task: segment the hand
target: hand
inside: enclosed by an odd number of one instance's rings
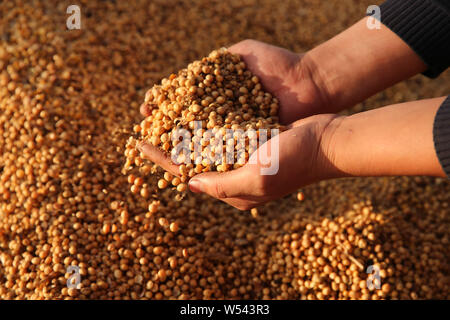
[[[250,71],[259,77],[264,88],[266,90],[279,99],[280,103],[279,117],[282,124],[288,124],[305,117],[315,114],[322,113],[321,111],[328,102],[326,90],[321,85],[322,82],[317,80],[315,66],[309,62],[307,55],[303,54],[298,54],[285,49],[254,40],[244,40],[230,47],[228,51],[240,55],[247,65]]]
[[[281,133],[278,137],[279,154],[278,171],[273,175],[263,175],[261,169],[266,168],[261,162],[259,156],[276,152],[276,138],[268,141],[252,154],[248,163],[238,169],[223,173],[213,172],[202,173],[191,178],[189,185],[191,192],[204,192],[241,210],[246,210],[283,196],[299,188],[317,181],[333,177],[333,167],[330,161],[330,150],[324,141],[328,141],[326,129],[332,121],[339,119],[336,115],[319,115],[300,120],[290,125],[288,130]],[[171,162],[169,157],[150,144],[144,144],[139,147],[145,157],[159,164],[166,170],[174,174],[178,174],[177,166]]]
[[[305,54],[298,54],[285,49],[254,40],[244,40],[228,48],[230,52],[240,55],[251,72],[259,77],[264,89],[272,94],[279,99],[280,103],[279,117],[282,124],[289,124],[301,118],[315,114],[320,113],[327,103],[327,93],[320,85],[321,82],[316,79],[316,71]],[[141,109],[141,113],[145,116],[149,115],[148,111],[144,105]]]

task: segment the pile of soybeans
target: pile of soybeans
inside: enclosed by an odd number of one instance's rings
[[[149,190],[145,197],[130,191],[129,177],[122,174],[125,146],[134,124],[143,121],[138,109],[149,89],[166,77],[217,48],[226,47],[245,38],[254,38],[301,52],[309,49],[347,27],[363,16],[370,1],[269,0],[189,1],[160,0],[144,1],[78,1],[81,11],[81,30],[68,30],[66,25],[68,1],[13,1],[0,2],[0,299],[413,299],[450,299],[450,183],[443,179],[415,177],[350,179],[322,182],[250,212],[241,212],[209,197],[188,192],[179,202],[171,189]],[[354,112],[406,100],[444,95],[450,91],[450,73],[446,72],[434,81],[418,76],[379,94],[349,111]],[[79,286],[67,286],[67,280],[74,275],[71,266],[79,268]],[[158,175],[146,175],[145,184],[158,185]]]

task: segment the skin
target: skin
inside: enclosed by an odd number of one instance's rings
[[[298,54],[253,40],[245,40],[229,48],[231,52],[240,54],[251,71],[259,77],[265,89],[275,95],[280,101],[280,118],[283,123],[290,123],[287,130],[279,135],[279,169],[276,175],[261,175],[258,153],[270,150],[272,141],[265,142],[252,156],[256,164],[248,163],[239,169],[224,173],[210,172],[197,175],[188,182],[192,192],[204,192],[243,211],[278,198],[306,185],[322,180],[346,177],[369,176],[422,175],[445,177],[435,152],[432,131],[435,114],[446,97],[418,101],[389,106],[345,117],[334,114],[400,81],[426,70],[426,66],[416,54],[396,35],[382,24],[381,29],[369,30],[366,25],[366,17],[342,33],[304,54]],[[149,144],[144,144],[139,147],[144,155],[170,172],[177,174],[177,168],[161,151]],[[145,116],[149,110],[140,109]]]

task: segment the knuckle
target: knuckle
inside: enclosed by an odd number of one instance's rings
[[[147,116],[148,110],[147,111],[147,106],[145,104],[141,104],[140,108],[140,112],[142,115]]]
[[[252,45],[256,43],[257,42],[253,39],[247,38],[249,39],[242,40],[240,43],[240,44],[247,45]]]
[[[215,185],[215,193],[218,199],[224,199],[228,198],[227,192],[226,194],[222,181],[218,181]]]
[[[255,195],[258,196],[263,196],[267,195],[270,191],[270,184],[266,176],[258,175],[260,177],[256,180],[255,187]]]

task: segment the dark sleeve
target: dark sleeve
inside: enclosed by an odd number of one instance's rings
[[[450,66],[450,0],[388,0],[380,6],[381,22],[393,31],[409,45],[418,55],[429,68],[423,74],[433,79]]]
[[[440,163],[446,175],[450,178],[450,95],[443,103],[438,110],[434,122],[433,129],[433,133],[435,149],[437,153]]]

